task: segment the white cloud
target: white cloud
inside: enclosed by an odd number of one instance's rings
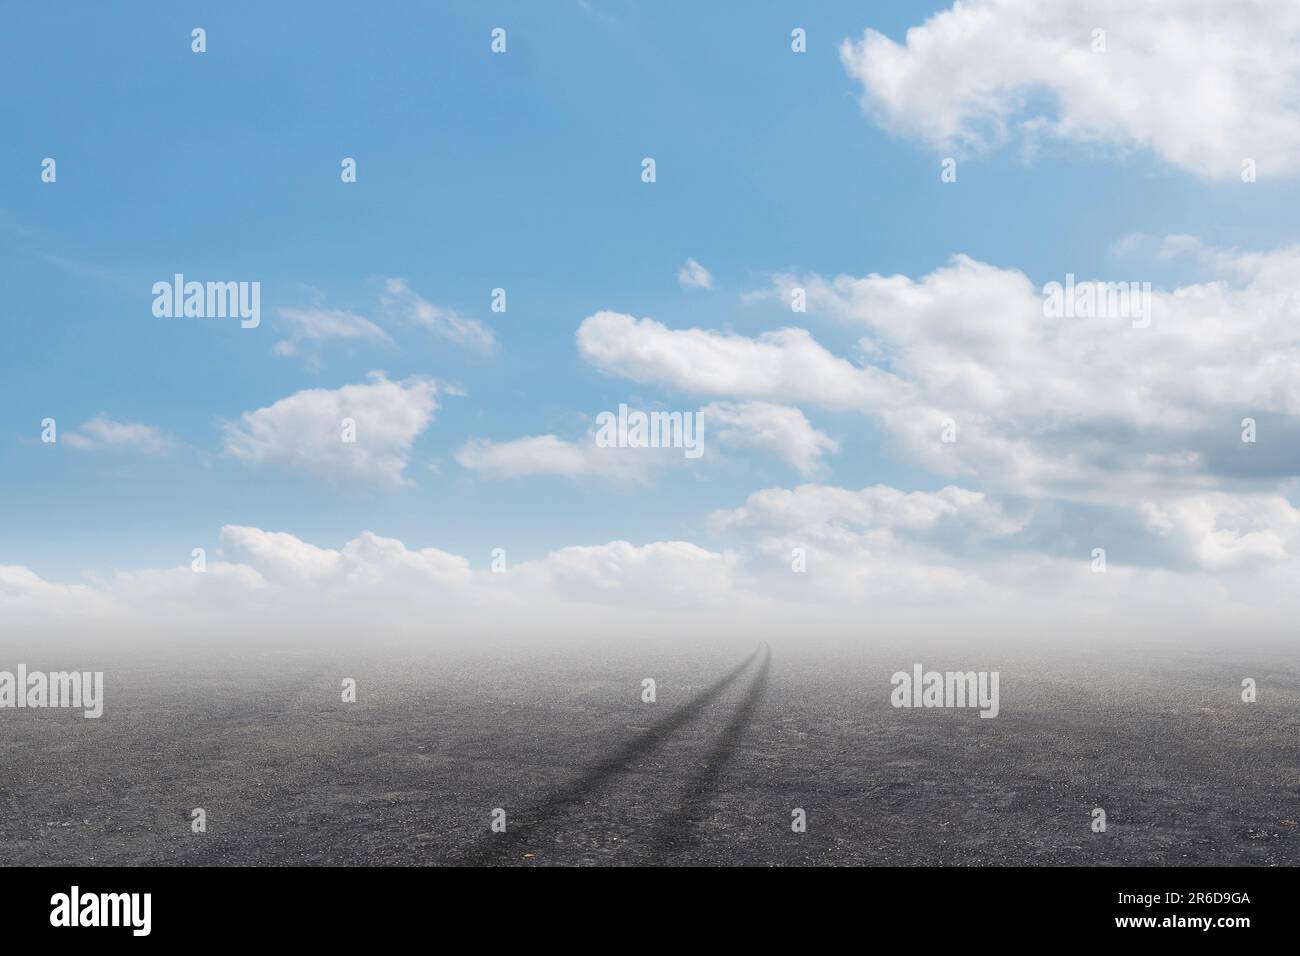
[[[678,281],[683,287],[706,289],[712,288],[712,276],[709,270],[692,258],[688,259],[678,272]]]
[[[1152,293],[1150,327],[1136,329],[1129,318],[1081,315],[1059,318],[1044,314],[1042,290],[1022,274],[962,257],[918,280],[903,276],[777,277],[774,295],[784,296],[793,285],[807,288],[810,311],[837,317],[864,332],[861,351],[907,384],[907,400],[884,410],[867,409],[910,461],[941,475],[962,476],[1024,512],[1025,528],[1016,547],[1065,557],[1107,546],[1112,561],[1222,571],[1294,564],[1298,515],[1287,500],[1300,486],[1300,246],[1264,252],[1214,249],[1184,235],[1151,244],[1158,255],[1191,256],[1208,274],[1203,281]],[[1244,419],[1256,422],[1256,442],[1242,442]],[[944,442],[945,423],[955,426],[955,441]]]
[[[109,611],[111,600],[88,585],[54,583],[46,581],[28,567],[21,565],[0,565],[0,612],[16,615],[35,610],[50,613],[60,617],[92,616]]]
[[[548,586],[559,594],[586,600],[612,600],[639,604],[663,602],[716,604],[736,597],[739,558],[736,554],[713,552],[686,541],[655,542],[639,547],[624,541],[615,541],[604,545],[566,547],[551,553],[540,565]]]
[[[1290,0],[1246,0],[1236,3],[1197,0],[1181,3],[1140,4],[1117,0],[1080,0],[1067,4],[1022,0],[966,0],[908,30],[901,44],[869,28],[859,41],[844,40],[839,51],[846,70],[863,86],[863,106],[888,128],[945,149],[992,147],[1019,133],[1029,147],[1040,134],[1074,143],[1148,149],[1173,165],[1210,179],[1238,178],[1243,157],[1255,158],[1262,174],[1291,175],[1300,161],[1300,7]],[[1093,29],[1105,29],[1105,53],[1092,53]]]
[[[327,339],[371,340],[391,344],[391,338],[384,330],[366,318],[348,311],[317,308],[281,308],[276,312],[286,331],[285,338],[276,343],[272,349],[275,354],[287,357],[296,355],[303,342],[317,342]]]
[[[430,303],[412,290],[404,279],[390,277],[384,281],[379,303],[400,320],[420,325],[439,337],[482,353],[492,352],[496,345],[496,340],[491,330],[476,320],[465,318],[452,310]]]
[[[684,541],[652,542],[639,546],[623,541],[561,548],[537,560],[512,563],[506,573],[474,569],[465,557],[432,547],[414,548],[397,539],[364,531],[338,549],[311,544],[292,534],[244,526],[226,526],[220,531],[221,548],[198,573],[187,564],[169,568],[120,571],[77,585],[50,583],[24,566],[0,566],[0,633],[21,626],[25,633],[77,637],[85,626],[96,627],[95,638],[107,638],[110,624],[115,635],[134,637],[147,633],[191,639],[199,634],[232,640],[257,634],[278,639],[333,637],[391,637],[390,628],[405,629],[426,639],[443,636],[441,626],[454,619],[463,626],[500,625],[502,612],[512,608],[531,627],[570,626],[580,605],[654,608],[714,605],[741,596],[737,554],[711,551]]]
[[[1162,503],[1145,502],[1141,509],[1146,528],[1159,536],[1172,538],[1203,567],[1213,570],[1262,561],[1281,562],[1291,556],[1289,550],[1300,537],[1300,513],[1281,495],[1236,496],[1218,493],[1183,497]]]
[[[767,595],[787,600],[817,598],[830,606],[867,600],[885,605],[932,602],[985,608],[1001,606],[1018,615],[1039,604],[1110,610],[1125,604],[1203,606],[1207,600],[1228,607],[1236,594],[1259,609],[1278,603],[1277,584],[1300,570],[1300,512],[1280,496],[1211,494],[1157,502],[1147,501],[1116,512],[1117,523],[1047,531],[1068,534],[1067,546],[1046,554],[1033,530],[1037,503],[1012,514],[987,494],[951,486],[932,492],[907,492],[881,485],[855,490],[809,483],[792,489],[770,488],[752,493],[741,507],[712,513],[709,526],[746,556],[744,565]],[[1144,549],[1113,529],[1142,529],[1171,548],[1178,568],[1171,572],[1144,562]],[[1105,544],[1108,555],[1107,575],[1092,573],[1091,548]],[[788,573],[796,548],[802,551],[806,576]]]
[[[772,488],[752,493],[741,507],[712,514],[709,522],[716,532],[753,541],[758,553],[768,556],[774,569],[766,586],[786,593],[802,585],[785,576],[797,548],[802,552],[817,594],[837,602],[876,598],[911,602],[987,595],[991,588],[979,565],[960,559],[961,552],[1011,536],[1022,526],[981,493],[950,486],[935,492],[905,492],[883,485],[854,490],[809,483],[792,489]]]
[[[530,436],[503,442],[494,442],[484,439],[473,439],[460,446],[455,453],[455,459],[463,467],[491,478],[515,478],[531,476],[555,476],[578,479],[595,478],[618,482],[644,483],[648,478],[649,467],[665,456],[654,454],[655,449],[598,447],[594,434],[589,433],[584,440],[572,442],[550,435]]]
[[[467,559],[434,548],[408,549],[401,541],[364,531],[339,549],[317,547],[289,533],[268,531],[253,527],[228,525],[221,529],[219,552],[208,559],[204,572],[197,572],[188,564],[166,569],[145,569],[119,572],[104,580],[95,579],[101,599],[138,611],[153,625],[160,609],[166,609],[169,619],[211,621],[216,616],[248,617],[250,626],[272,612],[289,615],[294,627],[310,630],[328,628],[332,620],[364,621],[400,608],[409,610],[432,601],[472,605],[472,574]]]
[[[222,561],[211,563],[209,569],[240,568],[252,573],[248,581],[293,590],[347,592],[354,590],[385,591],[406,588],[463,591],[471,585],[473,574],[466,558],[434,548],[409,549],[402,541],[365,530],[338,549],[322,548],[304,541],[291,533],[266,531],[255,527],[227,525],[220,532]]]
[[[1300,426],[1300,334],[1295,303],[1300,300],[1300,247],[1263,254],[1206,251],[1201,258],[1225,277],[1152,293],[1150,328],[1135,328],[1127,317],[1045,317],[1042,292],[1025,275],[958,256],[948,265],[918,280],[903,276],[777,277],[777,295],[795,284],[808,289],[809,310],[833,314],[868,333],[861,344],[864,357],[885,367],[905,386],[896,393],[904,399],[884,409],[863,403],[912,461],[940,474],[972,476],[986,486],[1022,494],[1131,501],[1134,493],[1197,493],[1226,480],[1273,480],[1281,475],[1300,476],[1300,458],[1287,437]],[[1270,435],[1256,448],[1240,442],[1240,421],[1247,416],[1259,418]],[[941,441],[946,419],[956,424],[956,442]]]
[[[63,436],[63,440],[72,447],[83,450],[116,450],[133,451],[145,454],[157,454],[165,451],[174,444],[170,438],[157,428],[145,424],[115,421],[100,414],[83,424],[78,429]]]
[[[1293,552],[1300,514],[1282,499],[1185,501],[1177,509],[1154,504],[1142,516],[1152,535],[1200,549],[1200,566],[1177,572],[1130,566],[1116,547],[1106,575],[1091,574],[1087,552],[1054,558],[1018,549],[1023,518],[1008,514],[984,494],[951,486],[932,492],[907,492],[881,485],[855,490],[811,484],[756,491],[738,508],[716,512],[709,523],[718,547],[680,540],[564,546],[535,560],[512,560],[502,574],[450,552],[364,531],[338,548],[312,544],[290,533],[227,525],[204,573],[181,567],[117,572],[82,586],[47,582],[24,566],[0,566],[0,632],[27,636],[213,638],[220,640],[437,639],[499,632],[506,619],[530,635],[590,627],[607,638],[610,628],[700,628],[706,633],[825,635],[828,627],[859,638],[918,629],[924,620],[930,636],[981,628],[994,636],[1014,626],[1032,626],[1050,640],[1098,626],[1116,632],[1113,607],[1125,607],[1135,625],[1149,612],[1170,626],[1209,626],[1211,612],[1233,626],[1275,623],[1300,611],[1291,583],[1300,567]],[[792,568],[795,547],[803,552],[803,573]]]
[[[239,422],[224,425],[224,452],[248,463],[278,465],[334,477],[350,477],[397,484],[401,482],[414,440],[429,425],[438,406],[436,382],[418,377],[394,383],[378,372],[371,374],[369,384],[346,385],[338,389],[313,389],[301,391],[264,408],[242,414]],[[355,442],[343,442],[342,420],[355,420]]]
[[[601,447],[590,430],[581,440],[568,441],[553,435],[531,436],[500,442],[474,438],[458,447],[454,457],[463,467],[491,478],[517,478],[531,476],[556,476],[576,479],[593,478],[617,483],[648,484],[656,470],[686,460],[684,449],[672,447]],[[806,476],[822,469],[824,454],[838,452],[838,443],[812,426],[800,409],[764,402],[724,402],[708,404],[699,410],[695,435],[698,449],[703,453],[715,439],[719,444],[737,448],[750,448],[772,453]]]
[[[228,525],[221,529],[221,541],[224,555],[243,562],[269,577],[279,579],[286,576],[297,579],[318,579],[328,577],[338,569],[341,558],[339,552],[310,545],[292,534],[266,531],[255,527]]]
[[[794,407],[756,401],[743,403],[721,402],[710,403],[701,410],[704,426],[712,438],[731,446],[756,448],[774,453],[806,477],[823,469],[823,454],[839,452],[839,445],[835,440],[812,426],[802,411]]]
[[[820,484],[804,484],[791,489],[771,488],[753,492],[739,509],[714,513],[711,520],[723,530],[760,529],[769,532],[797,531],[824,539],[835,539],[869,530],[885,530],[915,535],[929,534],[946,525],[956,524],[979,531],[982,535],[1000,537],[1017,532],[1021,523],[1008,517],[985,494],[949,485],[935,492],[906,492],[882,484],[855,490]]]
[[[146,610],[151,617],[162,606],[186,618],[195,615],[202,616],[225,608],[239,612],[260,607],[270,588],[267,580],[255,569],[249,566],[215,560],[208,562],[205,572],[196,572],[189,563],[165,569],[142,569],[118,572],[105,582],[98,582],[105,590],[106,595],[128,607]]]
[[[691,393],[790,402],[806,402],[834,409],[874,407],[892,404],[902,386],[889,373],[873,368],[861,368],[831,354],[801,328],[787,328],[765,333],[756,339],[699,329],[671,330],[650,318],[637,319],[625,314],[603,310],[585,319],[577,330],[577,344],[583,359],[603,371],[642,383],[655,383],[675,387]]]
[[[411,583],[430,584],[449,589],[462,589],[469,586],[474,577],[467,559],[435,548],[410,549],[398,539],[383,537],[365,530],[361,535],[346,544],[341,553],[349,583],[369,586]]]

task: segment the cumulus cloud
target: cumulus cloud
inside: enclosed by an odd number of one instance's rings
[[[532,600],[562,598],[603,602],[617,598],[637,605],[665,600],[686,602],[722,600],[731,593],[737,556],[712,552],[685,541],[653,542],[638,547],[622,540],[601,545],[564,547],[535,561],[523,562],[503,573],[473,570],[467,558],[432,547],[412,548],[400,540],[364,531],[338,549],[318,547],[286,532],[272,532],[252,527],[228,526],[221,531],[222,561],[210,567],[244,568],[248,582],[310,597],[328,595],[358,603],[378,594],[403,602],[416,597],[453,603],[491,601],[510,594]]]
[[[184,619],[226,609],[241,611],[259,609],[271,590],[268,581],[253,567],[236,563],[213,561],[207,563],[205,572],[199,573],[189,564],[160,569],[148,568],[115,572],[107,581],[95,580],[105,598],[115,601],[123,610],[144,609],[151,615],[164,608]]]
[[[1300,331],[1300,247],[1260,252],[1213,248],[1185,235],[1155,243],[1131,236],[1165,256],[1190,256],[1206,273],[1201,281],[1151,292],[1150,326],[1103,312],[1056,316],[1044,311],[1044,292],[1021,273],[963,257],[917,280],[906,276],[780,276],[772,294],[784,297],[794,285],[807,289],[810,311],[836,317],[865,333],[860,352],[908,384],[907,401],[869,413],[910,461],[935,473],[975,483],[997,499],[1012,503],[1025,520],[1014,544],[1022,550],[1064,558],[1106,546],[1113,562],[1215,572],[1293,566],[1297,515],[1288,500],[1300,481]],[[1079,279],[1078,289],[1101,284]]]
[[[737,556],[679,540],[636,545],[624,541],[562,548],[536,559],[496,570],[474,570],[467,558],[438,548],[413,546],[366,530],[337,548],[313,544],[287,532],[231,525],[220,530],[220,547],[201,572],[188,565],[88,574],[89,584],[51,583],[23,565],[0,566],[0,631],[10,636],[110,637],[152,635],[190,640],[200,635],[224,640],[341,637],[367,640],[390,637],[398,631],[429,640],[444,636],[442,625],[455,621],[459,627],[500,627],[503,611],[519,614],[529,627],[571,626],[584,607],[639,608],[649,610],[713,606],[744,597]]]
[[[805,329],[789,328],[763,333],[757,339],[699,329],[673,330],[656,321],[603,310],[583,320],[576,335],[579,352],[586,361],[605,372],[638,382],[668,385],[691,393],[790,402],[806,402],[835,410],[890,405],[903,385],[887,372],[874,368],[861,368],[826,351]]]
[[[393,484],[401,484],[414,439],[428,427],[438,406],[436,382],[422,377],[390,382],[381,372],[373,372],[368,384],[347,385],[337,389],[311,389],[298,392],[269,406],[241,414],[240,421],[224,425],[224,452],[246,463],[276,465],[335,478],[354,478]],[[343,441],[343,419],[355,421],[355,441]]]
[[[530,635],[551,629],[627,627],[631,607],[669,627],[699,627],[703,621],[753,634],[774,629],[799,635],[848,626],[857,638],[917,627],[917,614],[957,614],[930,626],[1005,630],[1013,620],[1048,628],[1045,638],[1062,636],[1062,619],[1078,626],[1097,610],[1124,606],[1136,621],[1148,612],[1203,627],[1212,611],[1238,626],[1248,617],[1265,625],[1297,602],[1290,584],[1300,567],[1293,552],[1300,516],[1283,498],[1185,500],[1176,507],[1149,501],[1141,519],[1148,533],[1199,550],[1199,565],[1178,573],[1112,561],[1106,575],[1091,574],[1087,552],[1058,558],[1025,549],[1023,515],[1010,513],[982,492],[950,486],[931,492],[909,492],[883,485],[854,489],[808,484],[759,490],[736,508],[713,513],[708,530],[718,546],[680,540],[566,546],[535,559],[475,570],[465,556],[364,531],[339,547],[311,543],[292,533],[230,524],[202,574],[184,566],[90,575],[91,584],[50,583],[22,565],[0,566],[0,631],[27,636],[81,634],[236,639],[410,638],[430,640],[485,628],[498,633],[507,612]],[[870,619],[845,610],[871,606]],[[602,608],[616,616],[591,616]]]
[[[1141,506],[1145,526],[1156,535],[1177,540],[1182,551],[1193,556],[1197,563],[1210,571],[1263,561],[1278,562],[1286,560],[1300,535],[1300,513],[1281,495],[1257,495],[1241,496],[1213,493],[1178,498],[1165,502],[1146,502]]]
[[[296,584],[308,582],[318,587],[352,585],[373,588],[399,586],[434,586],[456,589],[467,587],[473,577],[466,558],[433,548],[410,549],[400,540],[365,531],[339,549],[322,548],[303,541],[296,536],[285,532],[270,532],[255,527],[226,526],[221,531],[222,554],[226,560],[251,566],[262,577],[273,582]]]
[[[976,479],[984,486],[1022,494],[1129,501],[1136,494],[1197,493],[1227,481],[1272,481],[1281,476],[1300,476],[1300,454],[1290,451],[1300,409],[1300,332],[1296,323],[1300,296],[1300,247],[1267,254],[1223,252],[1205,254],[1221,277],[1168,290],[1152,289],[1149,328],[1110,314],[1052,317],[1045,313],[1043,292],[1022,273],[962,257],[918,280],[904,276],[777,277],[777,294],[796,284],[807,289],[810,309],[834,315],[865,332],[860,351],[903,383],[902,400],[882,409],[865,406],[913,461],[937,473]],[[1255,417],[1270,434],[1268,443],[1242,444],[1242,419]]]
[[[543,573],[548,587],[562,595],[590,600],[615,600],[634,603],[660,602],[718,604],[734,599],[739,582],[739,555],[713,552],[686,541],[653,542],[639,547],[624,541],[615,541],[604,545],[566,547],[552,553],[536,568]]]
[[[771,488],[753,492],[739,508],[715,511],[709,518],[710,529],[745,556],[745,566],[769,596],[793,600],[813,594],[828,605],[868,601],[901,605],[935,602],[985,608],[1004,606],[1019,614],[1042,600],[1064,606],[1110,608],[1126,601],[1147,606],[1202,606],[1208,601],[1231,605],[1235,598],[1260,608],[1278,604],[1280,583],[1300,569],[1300,513],[1282,497],[1215,494],[1131,503],[1125,510],[1078,528],[1034,527],[1043,522],[1042,503],[1026,502],[1011,510],[986,493],[950,486],[931,492],[907,492],[881,484],[858,490],[808,483],[791,489]],[[1159,564],[1145,560],[1141,535],[1170,547]],[[1092,547],[1104,544],[1108,559],[1107,575],[1092,573]],[[1043,534],[1065,536],[1064,547],[1044,547]],[[797,555],[807,577],[789,574]]]
[[[683,287],[691,288],[710,289],[712,285],[712,273],[693,258],[689,258],[678,272],[678,281]]]
[[[106,597],[88,585],[51,583],[45,580],[29,568],[22,565],[0,565],[0,611],[15,615],[34,610],[46,611],[60,617],[97,615],[107,612],[110,602]]]
[[[901,44],[869,28],[859,41],[845,39],[839,48],[843,66],[863,89],[863,107],[887,128],[946,149],[986,149],[1018,137],[1031,146],[1035,138],[1051,137],[1064,142],[1150,150],[1170,164],[1206,178],[1229,179],[1239,176],[1243,158],[1253,157],[1264,171],[1289,176],[1300,162],[1300,8],[1289,0],[1252,0],[1230,4],[1201,0],[1177,4],[1135,4],[1117,0],[1086,0],[1065,4],[1018,0],[966,0],[908,30]],[[1104,30],[1105,52],[1094,52],[1094,29]]]
[[[426,582],[445,588],[463,588],[469,585],[473,576],[467,559],[435,548],[410,549],[399,539],[383,537],[367,531],[346,544],[341,554],[350,582],[372,585],[382,583]]]
[[[255,527],[229,525],[222,528],[221,541],[224,553],[229,557],[273,578],[287,577],[309,580],[326,578],[337,571],[341,558],[339,551],[315,547],[288,533],[265,531]]]
[[[367,340],[391,344],[391,338],[382,328],[364,317],[348,311],[317,308],[281,308],[276,312],[286,336],[273,346],[273,353],[286,357],[295,356],[304,342],[318,342],[329,339]]]
[[[437,336],[475,351],[486,353],[495,350],[496,341],[492,331],[477,320],[465,318],[453,310],[431,303],[412,290],[404,279],[390,277],[384,281],[379,304],[398,320],[418,325],[427,329]]]
[[[1014,516],[1019,529],[996,546],[1065,561],[1110,543],[1118,563],[1211,571],[1288,562],[1296,544],[1287,497],[1300,483],[1300,246],[1260,252],[1216,248],[1176,235],[1159,244],[1161,256],[1193,257],[1204,273],[1201,280],[1170,288],[1140,287],[1129,311],[1117,311],[1108,299],[1119,283],[1139,285],[1140,276],[1047,278],[1072,283],[1079,306],[1070,315],[1049,307],[1048,284],[1040,286],[1023,273],[959,255],[926,276],[777,276],[771,294],[785,301],[795,286],[805,289],[810,312],[860,331],[858,365],[831,354],[802,330],[783,329],[754,339],[706,329],[673,330],[656,321],[603,311],[584,320],[577,334],[579,351],[593,366],[628,379],[724,397],[707,409],[721,442],[773,450],[811,475],[831,441],[804,420],[799,404],[863,412],[910,464],[979,490]],[[1258,440],[1242,441],[1248,427]]]
[[[819,484],[804,484],[791,489],[773,488],[753,492],[742,506],[732,510],[715,512],[710,518],[714,526],[720,530],[782,535],[792,533],[825,541],[847,541],[867,533],[882,541],[888,536],[932,537],[941,533],[974,532],[986,537],[1003,537],[1017,532],[1022,522],[1007,515],[983,493],[948,485],[936,492],[906,492],[881,484],[857,490]]]
[[[115,421],[102,415],[98,415],[84,423],[77,429],[64,435],[62,440],[72,447],[83,450],[104,450],[129,451],[152,455],[161,453],[173,446],[174,441],[154,426],[137,423]]]
[[[991,585],[976,564],[961,558],[971,547],[1015,534],[1022,525],[981,493],[950,486],[935,492],[904,492],[882,484],[858,490],[809,483],[792,489],[774,488],[754,492],[739,508],[712,513],[709,521],[715,532],[750,542],[781,574],[770,573],[768,588],[788,592],[797,586],[786,574],[794,559],[802,562],[817,594],[828,600],[892,599],[906,602],[944,600],[989,595]]]
[[[840,447],[835,440],[812,426],[802,411],[795,407],[756,401],[752,402],[716,402],[705,406],[701,411],[705,426],[712,438],[730,446],[755,448],[775,454],[803,475],[809,476],[823,469],[823,455],[838,452]]]

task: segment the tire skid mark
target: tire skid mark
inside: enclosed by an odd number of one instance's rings
[[[590,767],[575,781],[539,803],[512,814],[513,819],[522,822],[512,826],[504,834],[487,834],[461,854],[453,855],[454,862],[464,865],[477,865],[498,860],[507,852],[521,848],[536,834],[537,830],[573,808],[582,804],[594,793],[602,789],[613,779],[627,770],[627,765],[650,753],[722,695],[760,656],[768,652],[764,642],[736,667],[690,700],[629,741],[622,747]],[[764,680],[768,658],[764,655]]]
[[[763,656],[758,672],[733,715],[716,739],[699,770],[686,784],[682,801],[674,812],[663,817],[650,842],[651,862],[662,863],[675,851],[690,843],[700,815],[707,807],[716,791],[721,771],[734,755],[737,743],[752,720],[766,692],[771,656],[767,642],[762,643]]]

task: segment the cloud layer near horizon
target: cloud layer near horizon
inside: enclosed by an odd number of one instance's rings
[[[616,615],[675,615],[683,627],[703,626],[711,614],[724,614],[729,626],[764,629],[831,616],[840,628],[867,612],[875,623],[921,615],[957,614],[1013,630],[1060,616],[1062,633],[1075,633],[1083,620],[1139,630],[1145,614],[1204,631],[1210,619],[1238,613],[1271,619],[1300,610],[1288,582],[1296,573],[1297,513],[1281,500],[1242,512],[1235,499],[1217,510],[1197,501],[1146,516],[1200,562],[1182,571],[1112,561],[1105,574],[1095,573],[1087,554],[1056,556],[1040,551],[1026,535],[1027,515],[1010,513],[983,494],[949,485],[935,492],[908,492],[882,485],[853,490],[824,484],[754,491],[740,507],[715,511],[707,521],[708,546],[684,540],[563,546],[537,559],[516,561],[508,553],[462,556],[434,547],[416,547],[366,530],[337,547],[313,544],[287,532],[232,525],[221,529],[221,547],[200,574],[190,565],[89,575],[83,583],[48,582],[24,566],[0,566],[0,622],[10,635],[111,638],[126,635],[276,638],[288,620],[294,633],[356,639],[391,628],[409,631],[420,621],[475,623],[510,620],[523,629],[562,630],[594,607]],[[1233,530],[1215,529],[1226,515]]]

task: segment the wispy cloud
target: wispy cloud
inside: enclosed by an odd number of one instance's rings
[[[788,328],[767,332],[755,338],[696,328],[675,331],[654,320],[603,310],[583,320],[576,335],[579,352],[586,361],[605,372],[638,382],[663,384],[694,393],[793,402],[806,402],[834,409],[885,407],[897,401],[904,386],[884,370],[860,367],[827,351],[804,329]]]
[[[391,315],[399,320],[420,325],[439,337],[478,352],[486,353],[495,350],[496,340],[491,330],[476,320],[463,317],[453,310],[431,303],[413,291],[403,278],[387,278],[384,283],[379,302]]]
[[[285,337],[276,343],[272,350],[279,356],[291,357],[297,354],[301,345],[308,342],[319,342],[329,339],[367,340],[392,344],[392,340],[388,333],[370,320],[349,311],[319,308],[280,308],[276,313],[285,331]]]
[[[688,288],[711,289],[713,278],[710,271],[693,258],[689,258],[679,271],[677,276],[679,284]]]
[[[153,455],[162,453],[174,446],[175,442],[156,427],[139,423],[116,421],[99,414],[62,438],[71,447],[86,450],[107,450],[130,451]]]
[[[466,442],[455,452],[455,459],[462,467],[490,478],[517,478],[531,476],[551,476],[577,479],[594,478],[618,482],[644,483],[656,457],[651,449],[600,447],[596,444],[594,434],[589,434],[584,441],[570,442],[549,434],[525,437],[503,442],[475,439]]]

